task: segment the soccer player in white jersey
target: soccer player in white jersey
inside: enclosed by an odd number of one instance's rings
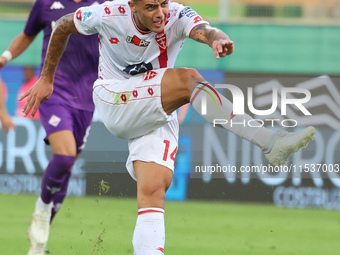
[[[211,26],[191,8],[166,0],[117,0],[97,6],[80,8],[74,14],[66,15],[58,21],[51,37],[45,63],[39,80],[22,98],[29,96],[23,110],[26,115],[33,106],[33,116],[41,102],[48,99],[53,90],[54,73],[71,33],[88,35],[98,33],[100,55],[98,80],[94,83],[93,99],[105,125],[111,133],[121,138],[129,139],[129,156],[127,162],[127,168],[130,174],[137,182],[138,217],[133,237],[134,253],[138,255],[152,255],[163,254],[165,241],[164,214],[165,194],[172,180],[178,137],[178,123],[175,110],[189,101],[199,113],[204,90],[211,94],[211,97],[207,97],[207,114],[203,116],[208,120],[231,118],[235,121],[251,120],[250,115],[236,116],[232,113],[232,104],[212,87],[196,70],[183,68],[173,69],[175,60],[185,38],[189,38],[208,45],[217,59],[232,54],[234,50],[234,44],[224,32]],[[314,137],[315,129],[311,127],[297,133],[289,133],[281,131],[277,133],[263,127],[255,128],[225,125],[224,128],[260,147],[271,164],[276,165],[284,164],[290,155],[307,144]]]

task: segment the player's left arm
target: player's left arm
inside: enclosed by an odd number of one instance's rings
[[[193,28],[191,32],[190,33],[189,38],[190,38],[198,42],[207,44],[211,47],[216,58],[217,59],[221,58],[219,57],[224,57],[233,53],[234,49],[234,42],[230,40],[229,36],[219,29],[211,27],[209,24],[202,24]]]

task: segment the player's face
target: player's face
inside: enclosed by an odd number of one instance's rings
[[[154,32],[158,33],[163,31],[168,13],[169,8],[168,4],[168,0],[138,0],[135,2],[130,1],[129,4],[134,15],[135,22],[139,29],[146,31],[150,30]]]

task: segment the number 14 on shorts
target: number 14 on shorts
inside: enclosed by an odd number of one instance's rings
[[[164,140],[165,148],[163,157],[163,161],[167,161],[169,152],[170,142],[169,140]],[[177,149],[177,145],[176,147],[170,155],[170,157],[174,162],[174,166],[175,164]]]

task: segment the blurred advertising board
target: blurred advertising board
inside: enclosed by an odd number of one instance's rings
[[[274,121],[264,121],[265,126],[274,130],[281,128],[291,131],[296,131],[313,124],[317,131],[314,141],[310,142],[309,146],[293,155],[286,167],[271,169],[261,150],[249,142],[241,139],[229,132],[206,123],[200,115],[189,107],[189,112],[180,128],[180,139],[175,172],[172,185],[167,194],[167,200],[200,199],[263,202],[273,203],[282,207],[314,207],[340,210],[340,173],[338,169],[340,162],[340,77],[287,76],[244,75],[229,75],[227,81],[241,89],[245,100],[245,111],[248,112],[249,87],[252,91],[252,102],[255,109],[262,110],[274,109],[270,116],[253,116],[259,120],[274,119]],[[125,162],[128,155],[127,141],[115,138],[106,129],[95,115],[86,147],[74,166],[71,183],[68,191],[71,196],[99,195],[100,183],[104,180],[111,188],[105,195],[114,196],[136,196],[136,184],[126,171]],[[41,177],[51,155],[51,148],[43,143],[45,133],[39,121],[13,117],[18,129],[7,134],[0,132],[0,193],[31,193],[38,194],[40,190]],[[302,110],[293,103],[286,103],[286,116],[282,116],[282,92],[284,87],[304,88],[310,92],[310,99],[301,105],[312,114],[306,116]],[[299,99],[304,100],[306,94],[289,93]],[[225,89],[219,91],[231,99],[230,91]],[[277,106],[272,102],[277,95]],[[291,122],[282,122],[289,118]],[[224,83],[222,78],[218,83]]]

